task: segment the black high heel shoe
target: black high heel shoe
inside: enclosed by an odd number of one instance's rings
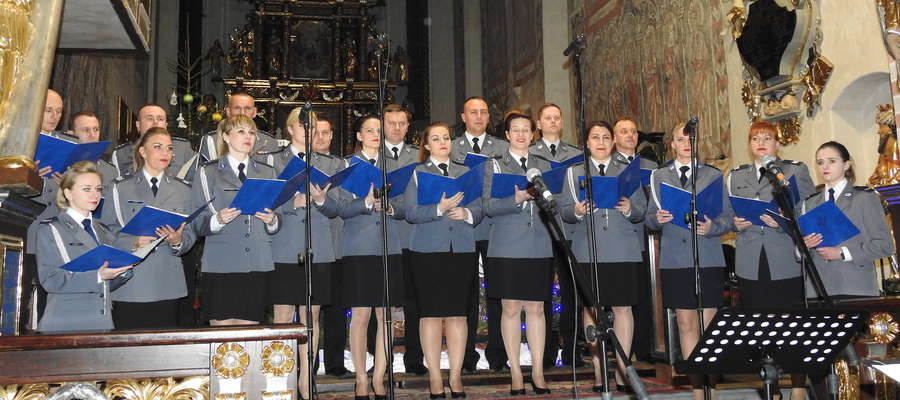
[[[591,387],[592,392],[598,393],[601,393],[603,390],[603,386],[601,385],[595,385]]]
[[[355,383],[354,388],[354,396],[355,400],[370,400],[368,393],[364,395],[358,395],[356,391],[357,386]]]
[[[387,393],[386,393],[382,395],[378,395],[374,387],[374,383],[370,381],[370,387],[371,387],[374,400],[386,400],[387,398]]]
[[[466,398],[467,396],[465,391],[459,392],[455,392],[451,390],[451,398]]]
[[[621,385],[617,383],[616,386],[616,391],[619,392],[629,394],[634,394],[634,391],[631,385],[627,384]]]
[[[550,389],[545,387],[543,388],[538,387],[533,383],[535,382],[531,382],[531,385],[535,394],[541,395],[546,394],[550,394],[551,390]]]
[[[511,388],[509,393],[510,393],[511,396],[525,395],[526,394],[526,390],[524,388],[520,389],[513,389]]]
[[[442,392],[437,394],[433,393],[429,393],[430,395],[429,399],[437,399],[446,398],[446,392]]]

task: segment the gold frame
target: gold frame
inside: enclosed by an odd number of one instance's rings
[[[4,278],[6,273],[6,264],[9,251],[15,251],[19,253],[18,262],[18,272],[15,278],[16,282],[16,289],[18,293],[13,293],[16,297],[14,301],[15,310],[13,312],[14,316],[13,335],[18,335],[21,333],[19,328],[21,323],[22,313],[22,307],[21,303],[24,272],[24,242],[21,238],[0,234],[0,278]],[[0,322],[4,321],[7,317],[4,312],[2,307],[0,307]],[[1,284],[0,287],[0,299],[3,299],[7,294]],[[3,331],[0,331],[1,336]]]

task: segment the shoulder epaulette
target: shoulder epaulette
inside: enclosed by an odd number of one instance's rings
[[[174,176],[171,176],[172,180],[179,182],[188,186],[188,187],[192,186],[190,182],[178,177]]]
[[[133,174],[126,174],[128,175],[120,176],[119,176],[113,179],[113,182],[116,183],[120,183],[125,181],[133,177]]]
[[[670,160],[666,162],[659,166],[659,168],[665,168],[671,166],[674,162],[674,160]]]
[[[330,154],[328,154],[317,152],[313,152],[318,156],[319,156],[330,159],[336,159],[337,157]]]
[[[185,142],[188,142],[189,144],[189,140],[185,138],[178,136],[172,136],[170,137],[174,140]]]
[[[53,222],[58,220],[58,217],[56,216],[39,221],[41,222],[38,223],[43,224],[49,224]]]
[[[817,188],[817,191],[814,193],[805,198],[804,201],[809,200],[818,195],[821,193],[821,188]]]
[[[210,160],[200,163],[201,167],[205,167],[205,166],[218,163],[219,159],[218,158],[216,159]]]
[[[631,164],[630,163],[626,158],[622,157],[615,157],[613,161],[627,165]]]
[[[732,168],[732,172],[751,167],[751,164],[745,164]]]
[[[465,163],[453,160],[450,160],[451,164],[455,164],[457,165],[464,166],[468,167]]]
[[[130,142],[126,142],[118,145],[113,149],[115,151],[130,145],[132,145],[132,143]]]
[[[855,189],[867,192],[874,192],[876,191],[872,188],[867,186],[854,186],[854,190]]]
[[[782,160],[782,163],[785,163],[795,165],[800,165],[804,163],[802,161],[788,160]]]
[[[254,161],[255,163],[266,166],[270,168],[274,168],[273,166],[267,163],[261,161],[255,160]]]
[[[715,166],[710,164],[704,163],[703,164],[704,166],[712,168],[718,171],[721,171]]]
[[[534,156],[535,158],[543,160],[548,162],[552,161],[543,156],[536,154],[530,154],[530,156]]]
[[[500,160],[504,157],[503,156],[502,154],[497,154],[490,157],[494,158],[492,159]]]

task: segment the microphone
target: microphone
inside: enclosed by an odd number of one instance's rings
[[[689,136],[693,136],[695,134],[697,123],[698,125],[698,117],[696,116],[692,116],[686,124],[683,130],[684,133]]]
[[[526,172],[526,176],[529,183],[530,183],[529,187],[534,189],[539,195],[542,199],[548,202],[552,202],[554,198],[545,181],[541,175],[541,171],[536,168],[531,168]]]
[[[585,39],[584,34],[579,34],[573,42],[571,42],[569,46],[563,51],[563,56],[568,56],[577,49],[583,46]]]
[[[780,184],[784,187],[789,187],[790,184],[783,171],[777,164],[777,159],[773,156],[768,155],[763,157],[762,161],[764,166],[769,173],[773,175]]]

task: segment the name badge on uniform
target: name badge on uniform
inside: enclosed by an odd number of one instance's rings
[[[127,200],[127,203],[132,204],[144,204],[144,201],[136,200]]]

